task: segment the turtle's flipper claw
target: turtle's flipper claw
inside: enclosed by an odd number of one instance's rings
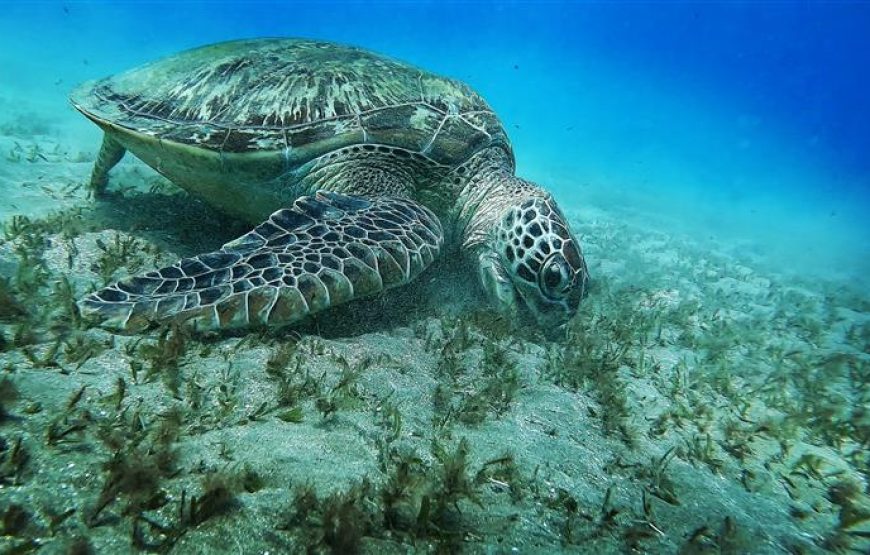
[[[252,231],[215,252],[181,260],[177,264],[114,284],[88,296],[79,303],[83,315],[96,317],[104,327],[129,332],[139,331],[154,322],[187,322],[199,330],[284,325],[349,300],[370,296],[389,288],[408,283],[430,265],[440,250],[443,234],[439,221],[429,210],[408,199],[389,197],[371,199],[319,192],[315,197],[302,197],[290,208],[280,210]]]

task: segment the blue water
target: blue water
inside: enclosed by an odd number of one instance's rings
[[[47,120],[62,120],[96,145],[98,131],[68,109],[67,92],[80,81],[110,74],[188,47],[240,37],[289,35],[321,38],[360,45],[466,81],[479,90],[503,117],[517,151],[519,173],[552,189],[564,204],[582,211],[590,205],[642,215],[655,226],[751,250],[772,268],[861,279],[870,272],[870,155],[870,111],[866,97],[870,82],[870,5],[863,3],[729,2],[718,3],[404,2],[239,3],[229,2],[44,2],[3,4],[0,14],[0,90],[5,107],[30,106]]]

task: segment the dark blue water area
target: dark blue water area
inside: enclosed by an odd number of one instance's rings
[[[864,276],[870,274],[870,154],[870,3],[751,2],[695,3],[612,2],[592,3],[536,2],[239,3],[229,2],[51,2],[4,4],[0,16],[0,92],[65,106],[65,95],[77,82],[110,74],[188,47],[235,38],[258,36],[306,36],[356,44],[468,82],[483,94],[503,118],[516,150],[519,173],[552,189],[562,203],[583,215],[586,206],[625,210],[697,237],[743,244],[776,267]]]

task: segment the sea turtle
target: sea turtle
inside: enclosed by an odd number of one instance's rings
[[[587,287],[588,274],[580,246],[551,195],[534,184],[514,176],[514,157],[505,130],[487,103],[467,85],[360,48],[311,40],[276,38],[226,42],[189,50],[120,74],[82,85],[71,94],[72,105],[105,132],[90,182],[95,195],[105,192],[109,172],[127,150],[176,184],[228,214],[260,225],[215,252],[182,259],[174,265],[117,282],[80,300],[80,309],[111,329],[135,333],[156,322],[184,322],[203,330],[287,324],[332,306],[410,282],[428,267],[443,249],[476,265],[483,288],[498,305],[514,314],[530,312],[544,328],[559,327],[575,313]]]

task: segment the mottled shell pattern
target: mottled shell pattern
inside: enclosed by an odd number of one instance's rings
[[[258,39],[223,43],[187,51],[117,75],[81,86],[72,96],[73,103],[93,120],[164,141],[226,154],[261,153],[265,151],[281,151],[288,166],[298,166],[320,155],[348,145],[369,143],[394,146],[424,155],[440,165],[455,166],[487,144],[508,142],[501,124],[487,103],[465,84],[433,74],[398,61],[354,47],[300,39]]]

